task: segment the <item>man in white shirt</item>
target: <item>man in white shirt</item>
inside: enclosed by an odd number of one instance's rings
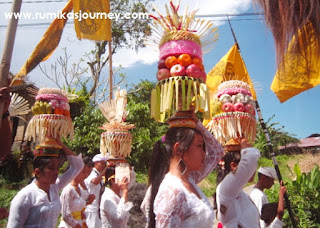
[[[94,194],[95,196],[95,200],[90,204],[86,206],[86,223],[88,227],[89,228],[101,228],[102,226],[101,222],[99,209],[100,205],[100,200],[102,193],[104,189],[104,185],[102,179],[105,174],[107,157],[106,157],[101,154],[98,154],[93,157],[92,161],[94,162],[94,167],[90,175],[85,179],[85,183],[90,194]]]
[[[263,205],[269,203],[269,202],[265,193],[264,192],[265,189],[269,189],[273,186],[275,178],[276,179],[277,179],[277,175],[275,169],[271,167],[260,167],[258,170],[258,181],[254,187],[250,195],[250,197],[257,207],[259,211],[259,212],[261,216],[261,210]],[[260,220],[260,225],[262,228],[266,227],[266,226],[263,220]]]

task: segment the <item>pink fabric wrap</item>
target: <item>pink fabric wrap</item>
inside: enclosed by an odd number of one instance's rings
[[[67,97],[63,96],[64,95],[52,94],[39,94],[36,96],[36,100],[60,100],[64,101],[68,103],[68,101]]]
[[[251,92],[246,89],[239,87],[235,87],[237,88],[228,88],[218,92],[217,95],[218,99],[221,95],[225,94],[234,95],[240,93],[247,95],[252,96]]]
[[[202,51],[201,47],[198,43],[188,40],[174,40],[164,43],[160,48],[160,59],[165,59],[166,57],[174,55],[174,56],[178,56],[181,54],[188,54],[192,57],[196,57],[202,60]]]

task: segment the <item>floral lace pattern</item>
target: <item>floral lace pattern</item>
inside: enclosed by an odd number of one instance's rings
[[[213,210],[208,200],[203,193],[191,178],[190,181],[201,197],[201,200],[193,193],[189,192],[184,186],[180,179],[172,174],[168,173],[161,184],[157,195],[154,204],[154,211],[156,215],[156,227],[194,227],[205,228],[213,226],[214,214]]]
[[[60,199],[62,207],[61,213],[62,215],[62,219],[60,224],[59,227],[69,228],[70,227],[74,227],[78,224],[82,225],[82,221],[80,220],[75,219],[71,214],[73,212],[78,212],[82,210],[86,205],[86,199],[87,199],[89,195],[87,190],[83,190],[80,186],[80,196],[78,193],[75,188],[75,187],[70,184],[63,189],[63,190],[61,194]]]
[[[197,128],[202,134],[205,144],[206,157],[205,158],[203,171],[192,172],[190,175],[189,180],[198,193],[201,197],[201,199],[197,197],[194,193],[189,192],[185,187],[179,178],[169,173],[165,177],[161,184],[157,195],[154,202],[154,212],[156,215],[156,227],[194,227],[205,228],[213,226],[214,214],[212,207],[204,194],[196,184],[206,177],[217,165],[223,156],[223,148],[206,128],[199,122],[197,124]]]

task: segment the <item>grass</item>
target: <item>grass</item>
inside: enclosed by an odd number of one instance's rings
[[[310,159],[311,154],[300,154],[298,155],[291,155],[289,156],[285,155],[281,155],[276,157],[282,177],[284,181],[288,180],[292,180],[294,177],[291,171],[292,164],[299,163],[299,166],[303,162],[307,163]],[[0,178],[0,207],[4,207],[8,209],[11,201],[15,195],[22,187],[27,184],[27,180],[20,182],[15,183],[10,183],[2,178]],[[199,186],[204,193],[207,197],[211,197],[215,191],[216,187],[216,172],[214,171],[210,174],[203,180],[199,184]],[[141,183],[146,183],[146,185],[148,181],[148,177],[147,173],[136,173],[136,180]],[[273,167],[273,163],[271,159],[263,158],[259,158],[259,166],[269,166]],[[0,228],[5,226],[8,220],[4,219],[5,220],[0,220]],[[320,153],[314,160],[317,162],[320,157]],[[256,175],[254,183],[257,181],[257,175]],[[310,167],[311,170],[314,167]]]

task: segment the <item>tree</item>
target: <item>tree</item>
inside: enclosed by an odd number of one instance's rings
[[[136,85],[129,91],[128,96],[128,106],[129,114],[127,118],[127,121],[133,124],[135,124],[135,128],[131,132],[133,136],[133,139],[131,157],[127,159],[135,168],[135,170],[144,172],[148,170],[153,146],[156,141],[165,133],[167,129],[167,125],[157,122],[151,118],[150,111],[150,105],[151,89],[156,85],[149,81],[145,80]]]
[[[109,63],[108,41],[94,42],[95,46],[94,49],[88,53],[84,53],[84,57],[77,62],[70,65],[70,55],[68,55],[66,49],[65,50],[64,56],[59,57],[55,63],[51,65],[51,70],[50,74],[44,67],[41,67],[42,72],[61,89],[63,86],[70,87],[82,85],[87,86],[87,90],[94,103],[99,103],[105,100],[109,99],[109,75],[104,73],[103,70]],[[149,26],[149,19],[126,19],[122,18],[122,19],[112,21],[112,44],[111,53],[112,55],[122,48],[138,50],[140,47],[144,47],[144,39],[151,34],[151,30]],[[130,0],[120,0],[118,1],[110,1],[110,9],[112,13],[123,15],[133,15],[134,13],[148,17],[147,8],[150,0],[138,0],[134,1]],[[113,89],[125,83],[125,77],[121,72],[120,74],[121,67],[114,70],[112,75],[114,83]],[[82,66],[84,62],[88,63],[86,67]],[[84,78],[83,76],[88,73],[91,74]]]
[[[284,127],[285,126],[278,127],[276,126],[280,123],[271,123],[271,122],[275,116],[276,115],[271,116],[266,123],[266,127],[269,133],[270,139],[273,146],[273,151],[278,151],[278,146],[282,146],[288,143],[295,143],[299,141],[300,140],[294,137],[296,135],[291,135],[291,134],[285,131],[283,131]],[[254,143],[254,147],[258,148],[261,152],[262,156],[269,158],[270,158],[269,152],[268,149],[268,145],[265,139],[264,133],[262,128],[258,121],[256,125],[257,129],[256,134],[256,139]]]
[[[70,148],[77,153],[81,153],[85,155],[96,154],[100,152],[100,137],[102,130],[98,128],[106,121],[100,110],[94,105],[90,99],[90,95],[87,91],[86,86],[82,86],[82,89],[76,93],[79,97],[74,102],[70,103],[71,110],[71,114],[73,117],[72,111],[73,103],[77,103],[77,111],[79,114],[75,116],[73,121],[74,125],[74,140],[66,142],[69,148]]]
[[[151,30],[148,24],[151,22],[147,19],[140,19],[136,20],[132,19],[121,19],[117,21],[112,21],[112,43],[111,54],[116,53],[120,48],[134,49],[137,51],[139,47],[144,47],[144,39],[151,34]],[[101,100],[105,100],[108,98],[108,94],[109,82],[105,75],[102,75],[102,70],[109,62],[110,55],[106,53],[108,41],[104,41],[102,42],[96,42],[94,50],[85,56],[89,59],[88,63],[91,74],[91,87],[88,91],[91,97],[97,98],[96,93],[99,92],[105,96],[100,97]],[[121,15],[137,13],[147,15],[147,7],[150,0],[138,0],[134,1],[128,0],[120,0],[118,1],[110,1],[110,8],[112,13],[120,13]]]

